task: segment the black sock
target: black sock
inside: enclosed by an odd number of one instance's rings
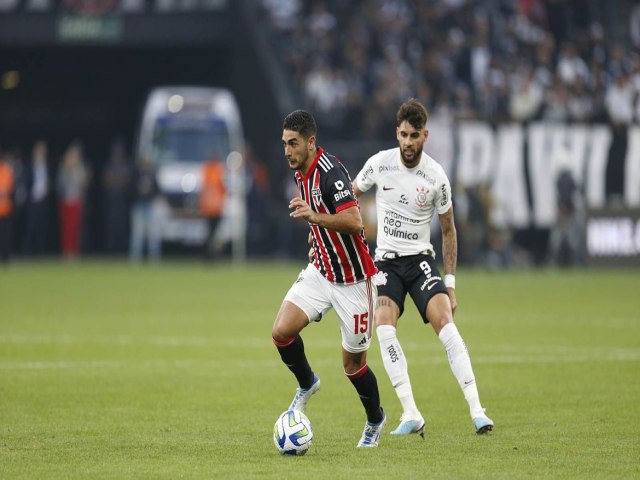
[[[291,342],[291,339],[280,341],[273,339],[282,360],[285,364],[295,376],[300,387],[304,389],[310,388],[313,383],[314,374],[309,364],[304,351],[304,344],[300,335],[297,335]]]
[[[372,370],[366,364],[360,371],[352,375],[347,375],[349,379],[357,390],[367,415],[367,419],[369,423],[378,423],[382,420],[383,416],[382,410],[380,404],[380,397],[376,378]]]

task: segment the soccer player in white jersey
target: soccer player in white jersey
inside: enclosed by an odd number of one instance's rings
[[[367,419],[358,447],[377,447],[386,416],[381,406],[376,377],[365,361],[372,335],[374,307],[377,291],[372,279],[377,270],[369,253],[358,205],[347,170],[337,158],[316,145],[316,122],[307,111],[295,110],[284,119],[282,139],[285,156],[291,169],[295,171],[295,178],[300,196],[290,200],[291,217],[303,219],[309,223],[313,252],[309,265],[300,274],[285,296],[273,326],[272,337],[283,362],[295,376],[299,385],[289,409],[303,411],[309,399],[320,388],[320,380],[309,365],[300,332],[312,322],[319,322],[330,308],[334,308],[339,318],[342,335],[342,355],[344,371],[356,390],[365,409]]]
[[[380,152],[370,157],[354,181],[354,190],[357,196],[375,186],[378,230],[375,257],[376,265],[386,278],[378,287],[379,295],[375,312],[376,329],[385,368],[403,408],[400,424],[392,433],[397,435],[417,433],[424,437],[425,422],[415,403],[408,373],[407,361],[396,332],[398,320],[404,310],[405,296],[410,295],[425,323],[430,323],[445,348],[451,369],[459,384],[468,403],[471,417],[476,433],[482,434],[493,430],[493,421],[487,417],[481,405],[475,378],[467,348],[453,320],[453,314],[456,310],[455,277],[457,258],[457,242],[452,203],[450,183],[442,167],[422,150],[428,135],[426,124],[428,116],[426,108],[416,99],[409,99],[397,111],[397,125],[396,134],[399,147]],[[443,237],[443,260],[445,276],[443,281],[436,265],[434,249],[430,241],[430,226],[434,213],[438,215]]]

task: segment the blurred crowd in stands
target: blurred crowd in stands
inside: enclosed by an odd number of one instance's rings
[[[72,260],[89,250],[89,225],[99,218],[104,220],[104,248],[106,252],[122,254],[128,251],[129,235],[129,209],[133,195],[132,184],[134,171],[121,141],[115,141],[101,171],[95,173],[93,163],[87,158],[82,142],[78,140],[70,142],[58,159],[51,154],[47,139],[41,138],[34,142],[29,152],[23,152],[19,149],[5,149],[0,152],[0,164],[7,166],[11,176],[7,176],[6,191],[8,202],[6,227],[0,233],[3,241],[5,261],[11,255],[37,257],[59,252],[66,260]],[[97,212],[91,190],[99,191],[104,204],[104,211]]]
[[[429,107],[431,117],[444,120],[480,119],[494,123],[546,119],[575,122],[608,122],[626,124],[640,122],[640,6],[637,0],[366,0],[355,2],[344,0],[261,0],[274,34],[275,44],[306,107],[316,113],[320,128],[327,137],[353,139],[386,138],[395,127],[395,112],[398,105],[409,97],[417,97]]]
[[[161,234],[161,210],[165,202],[158,186],[156,166],[142,158],[134,160],[123,140],[117,138],[112,141],[108,152],[99,160],[89,158],[80,139],[71,141],[60,156],[51,153],[48,142],[44,139],[35,140],[29,152],[24,153],[19,149],[0,149],[0,264],[9,261],[11,257],[34,258],[59,255],[66,260],[74,260],[84,255],[128,256],[132,262],[157,261],[165,254]],[[270,237],[269,186],[268,170],[247,143],[244,154],[246,176],[245,185],[247,208],[251,227],[247,233],[246,243],[249,254],[262,255],[266,253],[265,238]],[[191,255],[201,253],[208,260],[214,260],[208,243],[200,248],[189,249]],[[227,254],[223,245],[219,256]]]

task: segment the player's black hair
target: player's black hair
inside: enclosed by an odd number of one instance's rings
[[[403,103],[400,107],[397,113],[397,125],[399,127],[406,120],[413,128],[418,129],[424,128],[428,119],[428,113],[426,108],[415,98],[411,98]]]
[[[304,110],[295,110],[286,116],[283,122],[283,130],[290,130],[299,133],[302,137],[306,139],[317,134],[317,126],[314,118],[311,114]]]

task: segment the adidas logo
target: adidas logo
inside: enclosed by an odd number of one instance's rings
[[[367,338],[365,337],[363,337],[361,341],[357,344],[362,346],[367,344]]]

